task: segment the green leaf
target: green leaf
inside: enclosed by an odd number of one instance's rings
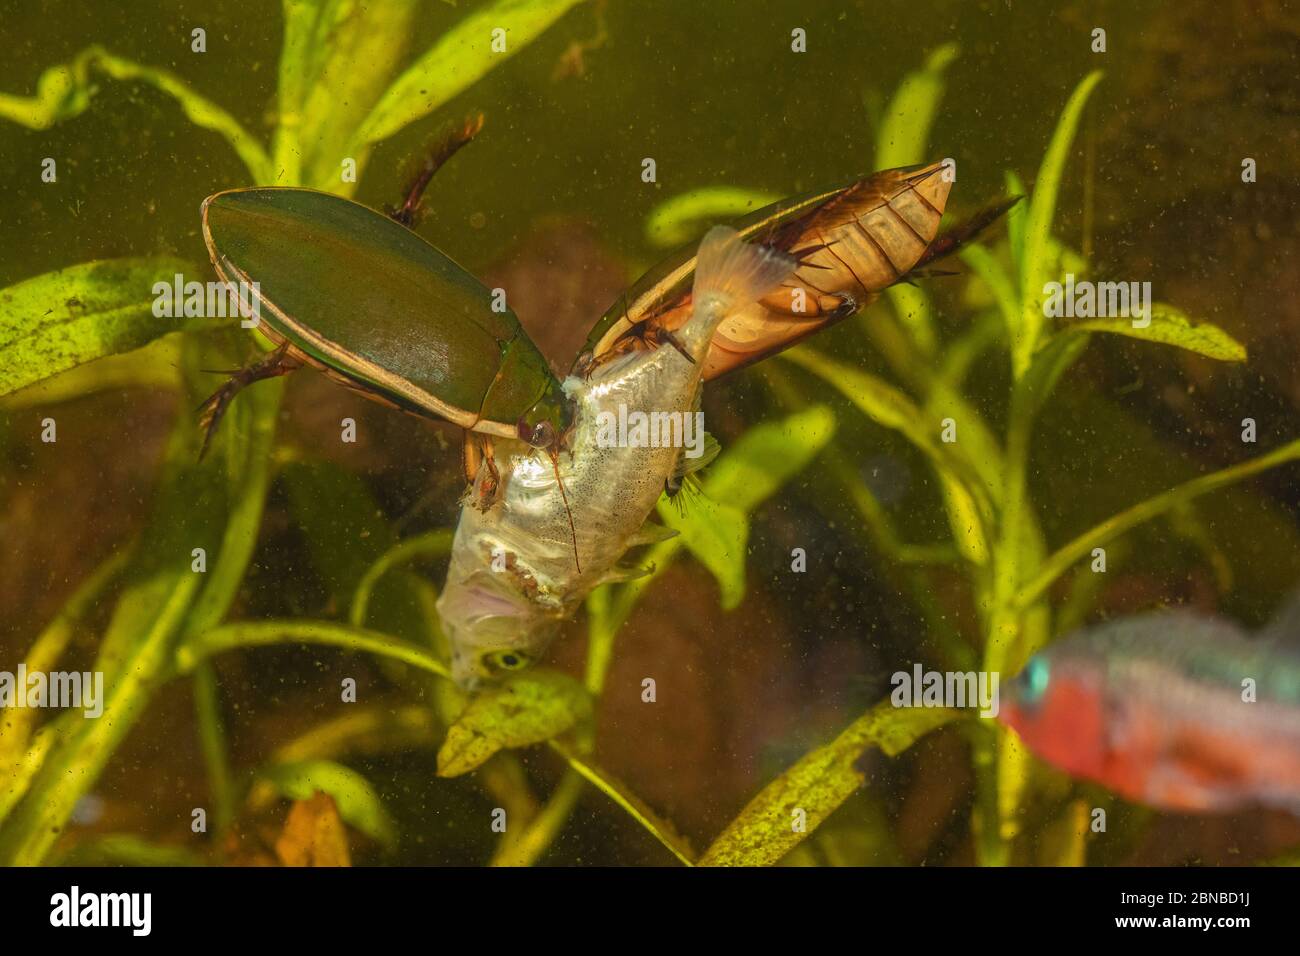
[[[91,92],[84,76],[75,75],[74,66],[64,64],[49,68],[43,72],[38,80],[36,96],[24,97],[0,93],[0,116],[34,130],[48,129],[59,121],[79,115],[89,105]]]
[[[283,796],[292,800],[307,800],[317,791],[326,793],[332,797],[343,820],[376,841],[390,847],[395,844],[397,832],[395,825],[374,788],[360,773],[344,765],[329,760],[311,760],[274,765],[259,771],[258,777],[269,783]]]
[[[175,656],[175,669],[182,674],[191,671],[202,661],[217,654],[237,649],[285,644],[308,644],[333,646],[352,651],[362,651],[405,663],[423,671],[449,678],[450,674],[444,665],[427,649],[391,635],[328,621],[315,621],[295,618],[286,620],[264,619],[226,624],[186,638],[177,649]]]
[[[184,386],[180,372],[182,336],[164,335],[145,346],[123,354],[107,356],[55,375],[0,398],[0,408],[8,410],[50,406],[100,392],[137,388],[179,392]]]
[[[779,422],[760,424],[748,430],[731,447],[726,448],[705,474],[703,489],[709,497],[746,513],[751,512],[807,466],[833,435],[836,425],[833,412],[825,405],[816,405],[791,415]]]
[[[1005,324],[1009,338],[1013,339],[1020,322],[1021,312],[1019,298],[1011,277],[988,249],[978,244],[969,244],[960,249],[959,256],[985,284],[991,293]],[[1013,209],[1022,207],[1024,203],[1017,203]]]
[[[930,52],[923,69],[907,73],[890,102],[878,130],[875,168],[882,169],[919,164],[927,161],[926,150],[931,128],[945,89],[944,73],[958,55],[959,47],[949,42]],[[928,297],[920,288],[906,284],[897,284],[887,288],[886,293],[902,326],[924,355],[931,356],[936,352],[938,343]]]
[[[1036,354],[1028,371],[1017,387],[1021,389],[1029,401],[1028,414],[1033,415],[1040,409],[1054,390],[1062,375],[1078,358],[1086,348],[1090,338],[1086,332],[1075,331],[1073,326],[1070,331],[1057,334]]]
[[[591,697],[579,682],[559,672],[535,670],[508,679],[476,696],[449,730],[437,757],[437,774],[441,777],[455,777],[472,771],[502,749],[523,747],[547,741],[591,717]]]
[[[1044,321],[1042,292],[1050,253],[1050,236],[1057,198],[1066,160],[1087,99],[1102,77],[1101,71],[1093,71],[1080,82],[1065,106],[1043,159],[1025,217],[1022,258],[1019,264],[1021,284],[1021,319],[1018,327],[1013,330],[1012,355],[1014,376],[1019,379],[1027,370],[1038,343]]]
[[[171,284],[176,274],[198,274],[191,264],[179,259],[155,257],[106,260],[85,263],[37,276],[0,291],[0,395],[4,395],[90,361],[142,347],[163,334],[181,330],[183,320],[153,316],[154,283],[161,281]]]
[[[316,16],[302,13],[303,2],[291,2],[292,16],[286,18],[285,46],[281,62],[281,126],[286,135],[277,141],[277,160],[293,161],[286,141],[290,136],[301,149],[301,169],[305,183],[349,195],[356,185],[342,181],[342,160],[351,158],[363,165],[365,151],[347,152],[356,131],[384,92],[404,58],[419,4],[413,0],[386,0],[372,3],[361,0],[317,0],[306,5]]]
[[[853,723],[831,743],[811,751],[756,795],[701,856],[699,865],[728,866],[765,866],[777,863],[810,834],[866,780],[859,766],[861,754],[870,746],[879,747],[887,756],[894,756],[908,748],[918,738],[958,717],[957,711],[939,708],[896,708],[886,699]]]
[[[375,106],[357,133],[354,142],[359,147],[383,140],[409,124],[427,115],[474,83],[492,69],[527,46],[581,0],[496,0],[469,14],[435,42],[433,46],[396,80]],[[505,29],[506,47],[504,52],[496,53],[491,50],[493,30]]]
[[[660,248],[678,247],[699,237],[707,225],[718,221],[740,216],[773,203],[782,197],[772,193],[739,187],[715,186],[695,189],[666,200],[653,209],[646,220],[645,233],[647,241]]]
[[[742,602],[745,589],[745,566],[749,528],[748,514],[806,467],[831,437],[835,428],[834,414],[826,406],[814,406],[776,423],[764,423],[749,430],[710,467],[702,484],[704,494],[691,498],[683,512],[665,497],[659,500],[658,510],[664,524],[680,532],[680,540],[715,577],[720,588],[722,608],[732,610]]]
[[[438,529],[407,539],[393,546],[376,560],[367,570],[359,582],[352,600],[350,612],[350,621],[355,627],[365,626],[372,593],[376,585],[388,572],[405,563],[422,558],[443,557],[450,552],[453,542],[454,532],[450,529]]]
[[[725,611],[733,609],[743,601],[745,589],[745,568],[749,523],[747,515],[736,507],[715,500],[703,494],[691,497],[683,512],[673,502],[661,497],[658,505],[659,516],[667,526],[680,532],[682,542],[717,580],[721,594],[721,605]]]
[[[1012,206],[1006,214],[1008,244],[1012,261],[1018,271],[1023,260],[1025,232],[1028,203],[1021,201]],[[1027,191],[1022,180],[1014,171],[1009,170],[1004,173],[1007,195],[1023,197],[1027,195]]]
[[[1112,333],[1142,340],[1175,346],[1217,360],[1229,362],[1244,362],[1247,358],[1247,349],[1229,334],[1211,323],[1194,323],[1185,313],[1168,304],[1156,303],[1151,306],[1150,323],[1142,327],[1135,327],[1133,318],[1113,318],[1093,319],[1069,323],[1067,329]]]
[[[586,758],[580,756],[562,741],[552,739],[548,745],[567,760],[573,770],[607,796],[647,830],[683,863],[689,866],[694,864],[695,854],[688,840],[676,831],[672,823],[656,813],[619,780]]]
[[[0,94],[0,116],[34,129],[45,129],[56,123],[75,117],[88,108],[98,89],[91,69],[120,81],[139,82],[151,86],[175,100],[193,124],[222,135],[244,162],[255,181],[270,182],[270,162],[262,145],[227,112],[195,91],[172,73],[116,56],[96,45],[81,52],[71,64],[59,65],[47,69],[38,82],[37,96],[29,98]]]
[[[944,72],[959,54],[958,44],[948,43],[933,50],[927,58],[924,68],[906,75],[891,100],[879,132],[875,168],[882,169],[924,163],[927,140],[945,87]]]
[[[957,444],[938,441],[939,422],[931,420],[908,396],[879,378],[857,368],[834,361],[807,347],[799,346],[782,353],[784,358],[814,373],[837,389],[871,419],[882,426],[899,432],[928,457],[940,477],[949,510],[949,520],[963,553],[978,563],[984,563],[988,553],[986,526],[992,511],[988,490],[983,484],[976,469],[962,455]]]
[[[1015,597],[1016,607],[1026,607],[1041,596],[1060,575],[1090,554],[1093,548],[1103,546],[1134,527],[1186,504],[1206,493],[1228,486],[1280,465],[1300,460],[1300,440],[1296,440],[1256,458],[1193,479],[1138,503],[1104,521],[1081,534],[1040,563],[1038,573],[1020,588]]]

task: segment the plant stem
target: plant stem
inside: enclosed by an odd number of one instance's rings
[[[1282,464],[1300,459],[1300,439],[1259,457],[1192,480],[1145,500],[1102,522],[1080,535],[1046,559],[1036,575],[1020,588],[1015,598],[1017,607],[1026,607],[1042,595],[1059,576],[1092,551],[1131,529],[1179,505],[1211,491],[1227,486]]]
[[[210,662],[205,661],[196,667],[193,681],[195,710],[199,728],[199,738],[208,779],[209,791],[212,800],[215,831],[218,836],[224,833],[234,818],[234,793],[230,770],[226,756],[226,736],[220,714],[220,698],[215,671]]]
[[[563,742],[553,739],[547,742],[554,750],[566,759],[573,770],[595,786],[628,813],[686,866],[694,866],[694,852],[682,837],[665,821],[661,819],[623,785],[582,758]]]
[[[496,867],[524,867],[533,865],[560,834],[586,786],[583,777],[571,768],[566,773],[546,804],[517,840],[512,843],[503,841],[493,856],[490,865]]]
[[[438,529],[402,541],[382,555],[367,569],[357,586],[351,606],[350,621],[356,627],[364,626],[370,598],[375,584],[392,568],[420,557],[442,557],[450,551],[454,534],[451,529]]]
[[[319,644],[372,653],[398,660],[450,680],[450,672],[429,650],[383,633],[328,621],[270,619],[222,625],[188,639],[176,650],[175,665],[179,673],[188,673],[202,661],[216,654],[235,649],[289,643]]]
[[[83,719],[75,730],[55,743],[24,800],[19,804],[0,838],[0,865],[38,865],[61,832],[77,801],[98,777],[105,764],[148,703],[152,683],[166,666],[172,645],[172,636],[179,630],[198,587],[199,575],[185,574],[179,578],[148,632],[125,660],[116,679],[106,691],[103,713],[98,719]]]

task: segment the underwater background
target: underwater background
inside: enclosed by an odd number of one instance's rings
[[[848,380],[815,358],[773,358],[709,385],[704,406],[710,432],[780,479],[748,508],[745,552],[721,570],[680,546],[661,553],[652,579],[607,590],[557,638],[546,665],[586,686],[564,706],[461,773],[444,747],[467,702],[426,668],[322,635],[241,631],[240,622],[316,621],[364,627],[437,653],[435,599],[463,486],[458,431],[397,414],[308,371],[250,388],[232,407],[214,455],[199,466],[195,406],[253,352],[249,335],[210,326],[122,335],[112,357],[71,368],[8,369],[0,422],[0,671],[31,658],[140,676],[102,731],[56,721],[0,725],[0,862],[668,865],[734,835],[711,861],[803,865],[1084,864],[1252,864],[1296,859],[1300,820],[1280,811],[1166,814],[1068,777],[1012,747],[1005,731],[955,719],[925,734],[838,736],[888,696],[895,671],[987,663],[991,566],[1030,583],[1049,555],[1119,512],[1201,476],[1283,449],[1275,466],[1169,502],[1109,541],[1105,575],[1062,566],[1016,626],[1047,641],[1084,624],[1175,605],[1261,627],[1300,585],[1300,419],[1300,236],[1297,231],[1300,16],[1284,2],[593,2],[75,3],[0,0],[0,289],[91,260],[167,256],[212,279],[198,217],[203,198],[232,186],[283,184],[286,16],[336,16],[314,39],[340,87],[316,106],[317,133],[343,141],[405,69],[442,50],[362,155],[356,184],[338,182],[334,154],[303,163],[295,183],[335,189],[379,210],[401,200],[409,163],[445,125],[482,111],[484,131],[432,179],[419,233],[509,300],[555,368],[565,371],[590,327],[643,271],[716,221],[889,166],[956,159],[948,219],[961,219],[1011,193],[1044,224],[1044,268],[1152,284],[1155,298],[1218,330],[1209,348],[1097,332],[1059,374],[1025,432],[1008,432],[1015,347],[1007,348],[990,261],[1018,269],[1005,224],[981,235],[979,253],[942,263],[957,274],[903,286],[805,346],[867,376]],[[955,410],[972,437],[958,444],[977,483],[1021,463],[1023,532],[963,536],[962,470],[944,471],[910,424]],[[745,834],[742,809],[780,780],[806,789],[807,831]],[[510,23],[508,55],[483,53],[482,26]],[[188,572],[194,540],[220,555],[201,584]],[[37,83],[97,47],[67,88]],[[38,315],[0,324],[7,347]],[[184,542],[183,563],[168,566],[162,541]],[[1104,837],[1086,826],[1095,807],[1107,809]],[[357,441],[339,442],[341,419],[355,418]],[[791,574],[792,550],[805,550],[807,571]],[[339,700],[346,678],[359,688],[355,704]],[[476,23],[475,47],[455,31]],[[40,438],[52,415],[59,440]]]

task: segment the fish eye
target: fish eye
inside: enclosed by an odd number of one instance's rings
[[[1031,706],[1039,704],[1045,695],[1050,681],[1050,666],[1047,660],[1040,656],[1036,656],[1029,661],[1019,679],[1022,690],[1021,698],[1024,703]]]
[[[523,669],[530,663],[531,659],[528,655],[518,651],[500,651],[489,655],[488,660],[489,664],[498,670],[513,671]]]

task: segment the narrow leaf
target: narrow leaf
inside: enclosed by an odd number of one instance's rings
[[[1221,361],[1244,362],[1247,358],[1246,348],[1229,334],[1211,323],[1195,323],[1185,313],[1167,304],[1157,303],[1152,305],[1148,324],[1137,327],[1133,318],[1103,318],[1071,323],[1068,329],[1113,333],[1141,340],[1171,345]]]
[[[357,145],[362,146],[385,139],[412,122],[425,116],[470,86],[492,69],[527,46],[581,0],[497,0],[471,13],[449,30],[387,90],[362,125],[355,138]],[[505,30],[505,52],[493,52],[493,30]]]
[[[217,654],[237,649],[288,644],[308,644],[333,646],[352,651],[361,651],[403,662],[424,671],[444,677],[451,677],[446,667],[426,648],[387,634],[327,621],[263,619],[222,625],[187,638],[176,650],[174,667],[181,673],[189,672],[202,661]]]
[[[94,45],[81,52],[72,63],[57,65],[46,70],[39,79],[37,94],[31,98],[0,94],[0,116],[34,129],[46,129],[58,122],[73,118],[88,108],[98,90],[91,69],[121,81],[136,81],[151,86],[175,100],[193,124],[222,135],[241,158],[255,181],[267,182],[271,164],[262,145],[238,123],[231,114],[199,94],[170,72],[136,63],[114,55]]]
[[[348,148],[358,128],[392,80],[404,58],[419,4],[413,0],[387,0],[383,3],[337,0],[322,5],[300,62],[288,47],[290,39],[286,34],[287,62],[282,61],[281,76],[288,70],[294,83],[301,83],[299,124],[295,133],[302,150],[303,180],[310,185],[349,194],[355,186],[341,178],[342,161],[349,157],[361,165],[365,154],[348,155]]]
[[[333,799],[343,820],[380,843],[391,846],[396,840],[396,827],[373,786],[358,772],[344,765],[328,760],[311,760],[274,765],[259,772],[259,777],[273,786],[282,796],[295,801],[309,800],[317,791],[329,794]]]
[[[775,864],[808,836],[864,782],[865,775],[858,765],[863,751],[874,745],[891,757],[905,750],[918,738],[959,716],[956,711],[938,708],[898,708],[886,699],[853,723],[831,743],[810,752],[756,795],[699,859],[699,865],[734,866],[762,866]]]
[[[73,266],[25,280],[0,292],[0,395],[9,393],[95,359],[140,348],[161,335],[182,329],[181,319],[153,316],[154,282],[172,283],[176,274],[196,274],[193,265],[178,259],[157,257],[102,260]]]
[[[900,433],[929,458],[938,472],[954,482],[977,507],[980,515],[989,514],[988,494],[972,465],[961,457],[957,443],[943,443],[939,441],[939,422],[932,422],[907,395],[883,380],[858,368],[834,361],[807,347],[799,346],[782,353],[782,357],[814,373],[833,386],[852,402],[868,417],[880,425]]]
[[[1015,598],[1016,607],[1026,607],[1038,598],[1061,574],[1091,553],[1093,548],[1103,546],[1134,527],[1184,505],[1202,495],[1233,484],[1280,465],[1300,460],[1300,439],[1259,457],[1193,479],[1136,504],[1093,527],[1062,547],[1041,563],[1039,572],[1020,589]]]
[[[1054,390],[1062,375],[1078,358],[1086,348],[1090,337],[1086,332],[1075,331],[1079,326],[1072,326],[1070,330],[1056,335],[1035,355],[1028,371],[1018,386],[1023,390],[1030,403],[1030,415],[1037,412]]]
[[[502,749],[524,747],[543,742],[567,731],[590,716],[591,698],[579,682],[559,672],[536,670],[509,679],[475,697],[450,729],[437,757],[438,776],[453,777],[472,771]]]
[[[740,605],[745,592],[745,566],[749,528],[748,514],[806,467],[832,436],[835,426],[834,414],[826,406],[814,406],[778,422],[761,424],[749,430],[706,471],[702,495],[690,498],[683,510],[662,497],[657,508],[662,520],[669,527],[680,532],[680,540],[714,576],[720,588],[722,608],[729,610]]]
[[[663,497],[658,504],[659,515],[666,525],[680,532],[681,540],[696,558],[711,572],[718,583],[721,594],[721,604],[724,610],[735,609],[743,599],[745,588],[745,563],[750,521],[745,513],[732,505],[720,502],[702,494],[691,498],[683,511],[679,511],[676,505]]]
[[[946,68],[958,57],[958,44],[948,43],[937,48],[928,55],[924,69],[911,72],[904,77],[890,102],[879,132],[875,167],[881,170],[925,162],[925,150],[933,120],[944,92]]]
[[[560,741],[552,740],[548,745],[567,760],[573,770],[605,794],[653,835],[683,863],[689,866],[694,864],[695,854],[689,842],[677,832],[671,823],[657,814],[620,781]]]
[[[711,186],[692,190],[667,200],[653,209],[645,222],[645,236],[650,243],[661,248],[669,248],[679,246],[699,237],[709,224],[746,214],[776,201],[782,197],[763,191],[739,187]]]
[[[1037,346],[1044,319],[1042,307],[1044,277],[1047,273],[1050,234],[1054,218],[1057,198],[1068,154],[1088,98],[1102,76],[1101,71],[1093,71],[1078,85],[1065,106],[1039,170],[1026,216],[1022,256],[1020,264],[1022,320],[1012,344],[1013,369],[1017,378],[1023,375]]]
[[[702,488],[713,501],[724,502],[743,512],[751,512],[807,466],[833,435],[836,423],[833,412],[825,405],[817,405],[791,415],[779,422],[761,424],[750,429],[730,447],[726,448],[706,473]]]

